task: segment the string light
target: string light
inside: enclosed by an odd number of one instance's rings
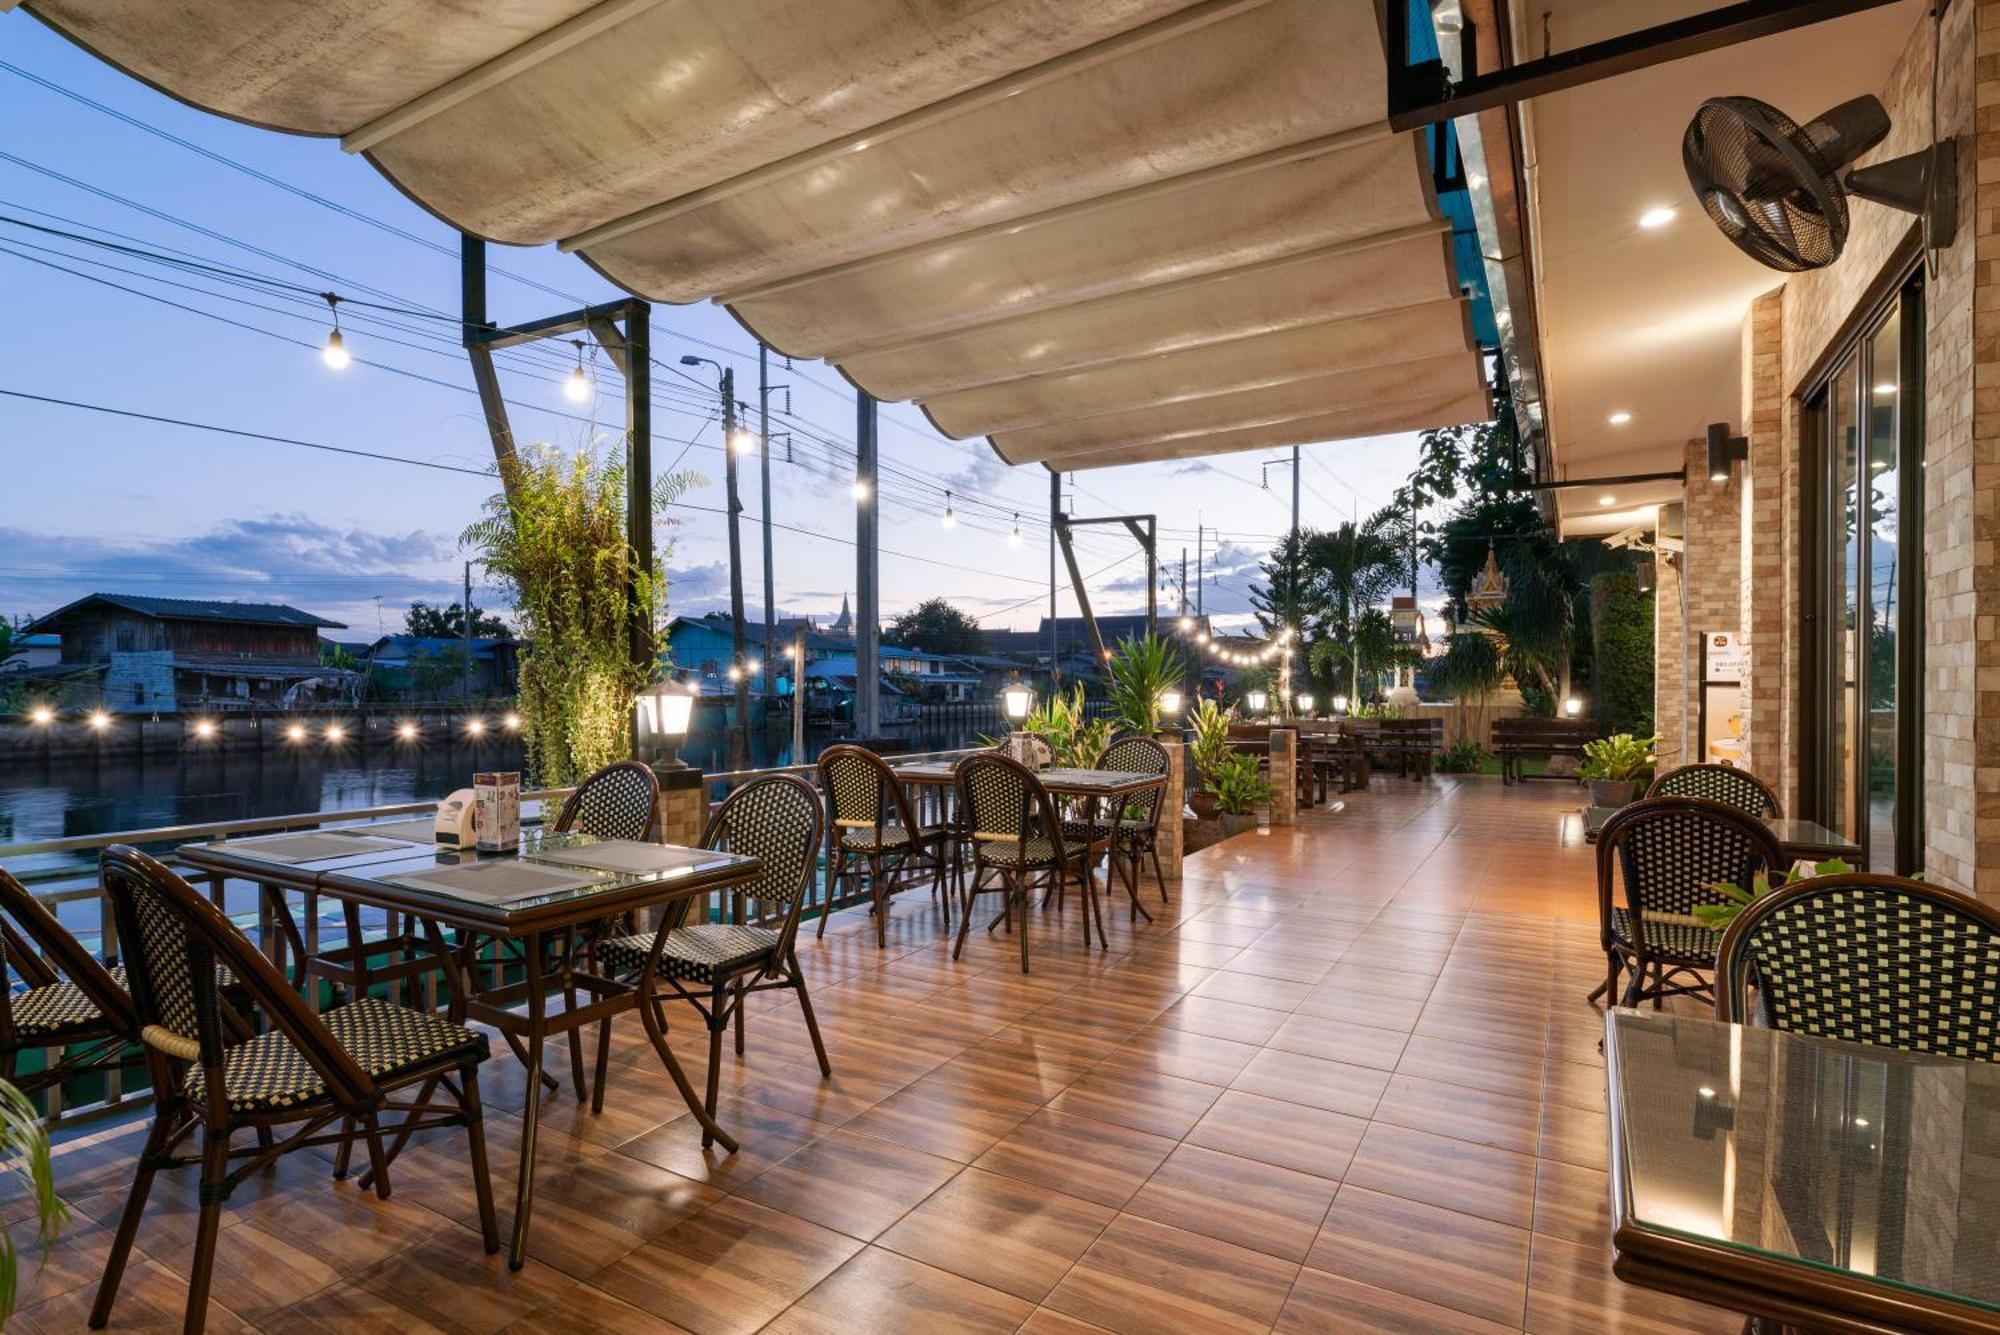
[[[956,518],[952,502],[954,493],[948,488],[945,493],[945,505],[941,520],[942,526],[948,529],[955,526]]]
[[[92,711],[88,716],[88,724],[95,731],[103,731],[110,725],[111,719],[109,714],[101,708]]]
[[[329,307],[332,323],[332,328],[323,346],[321,353],[323,362],[330,370],[343,371],[351,364],[351,356],[345,346],[343,335],[338,322],[338,304],[341,299],[337,294],[329,292],[322,294]]]
[[[482,737],[485,730],[485,724],[483,720],[478,718],[473,718],[466,722],[465,729],[468,735],[475,738]]]
[[[397,739],[406,742],[417,740],[418,732],[417,726],[410,722],[404,722],[397,727]]]
[[[739,426],[732,429],[729,439],[730,448],[735,453],[739,455],[750,453],[754,447],[755,439],[752,433],[745,427]]]
[[[858,503],[865,503],[870,495],[870,488],[866,481],[858,479],[852,484],[852,493],[854,500]]]
[[[517,732],[521,726],[521,717],[516,713],[510,711],[503,716],[502,725],[507,732]]]
[[[576,353],[576,365],[564,383],[564,394],[569,401],[581,404],[590,399],[593,393],[593,386],[583,364],[583,341],[574,339],[573,343]]]
[[[197,738],[204,740],[212,739],[216,733],[216,724],[210,720],[205,719],[195,722],[194,729]]]
[[[55,712],[52,708],[46,705],[37,705],[30,710],[30,719],[35,725],[45,727],[53,723],[56,717]]]
[[[1015,511],[1013,528],[1008,538],[1009,545],[1018,546],[1024,541],[1020,530],[1019,513]]]

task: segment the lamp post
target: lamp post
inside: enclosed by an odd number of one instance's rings
[[[718,371],[723,425],[731,607],[735,723],[729,734],[729,763],[732,769],[747,768],[749,696],[746,667],[745,618],[740,531],[741,505],[738,482],[737,456],[747,447],[748,436],[737,424],[733,369],[709,358],[688,354],[680,358],[682,365],[711,365]]]
[[[1343,694],[1336,694],[1331,701],[1335,715],[1346,715],[1349,705],[1349,698]]]
[[[1253,689],[1245,694],[1245,703],[1253,717],[1262,717],[1267,713],[1269,702],[1268,693],[1261,689]]]
[[[695,698],[692,689],[664,679],[652,683],[635,696],[635,734],[638,758],[657,769],[674,770],[687,768],[676,752],[688,735]]]
[[[1300,715],[1307,718],[1313,717],[1315,698],[1311,693],[1301,692],[1296,697],[1297,708]]]
[[[1035,692],[1030,686],[1015,680],[1009,682],[1000,693],[1002,712],[1009,725],[1009,755],[1024,764],[1031,764],[1025,739],[1024,725],[1035,704]]]

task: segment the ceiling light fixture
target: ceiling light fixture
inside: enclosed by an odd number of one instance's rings
[[[1625,410],[1619,410],[1612,412],[1607,419],[1610,425],[1619,426],[1624,425],[1630,422],[1632,416],[1630,412]]]
[[[1672,221],[1677,215],[1677,211],[1670,207],[1660,206],[1647,211],[1640,216],[1637,224],[1644,229],[1656,229]]]
[[[1898,386],[1893,382],[1885,382],[1873,386],[1873,393],[1877,396],[1887,397],[1893,395],[1897,392]]]
[[[1608,507],[1616,503],[1616,497],[1612,494],[1607,493],[1600,496],[1598,503],[1602,506]]]

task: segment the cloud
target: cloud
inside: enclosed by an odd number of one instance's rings
[[[462,595],[454,537],[422,530],[383,532],[332,524],[297,513],[274,513],[261,518],[229,521],[202,533],[163,539],[118,539],[0,526],[0,613],[40,614],[95,591],[288,603],[368,633],[376,627],[378,597],[385,627],[394,630],[410,601],[453,602]],[[490,606],[499,600],[475,572],[475,601]]]

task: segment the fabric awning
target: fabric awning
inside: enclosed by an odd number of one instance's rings
[[[1491,410],[1420,138],[1387,130],[1382,38],[1375,0],[931,0],[26,0],[30,12],[122,68],[196,105],[264,126],[340,138],[445,221],[493,241],[563,245],[626,289],[661,302],[718,301],[779,352],[831,361],[878,399],[916,399],[949,436],[989,435],[1002,458],[1069,469],[1482,420]]]

